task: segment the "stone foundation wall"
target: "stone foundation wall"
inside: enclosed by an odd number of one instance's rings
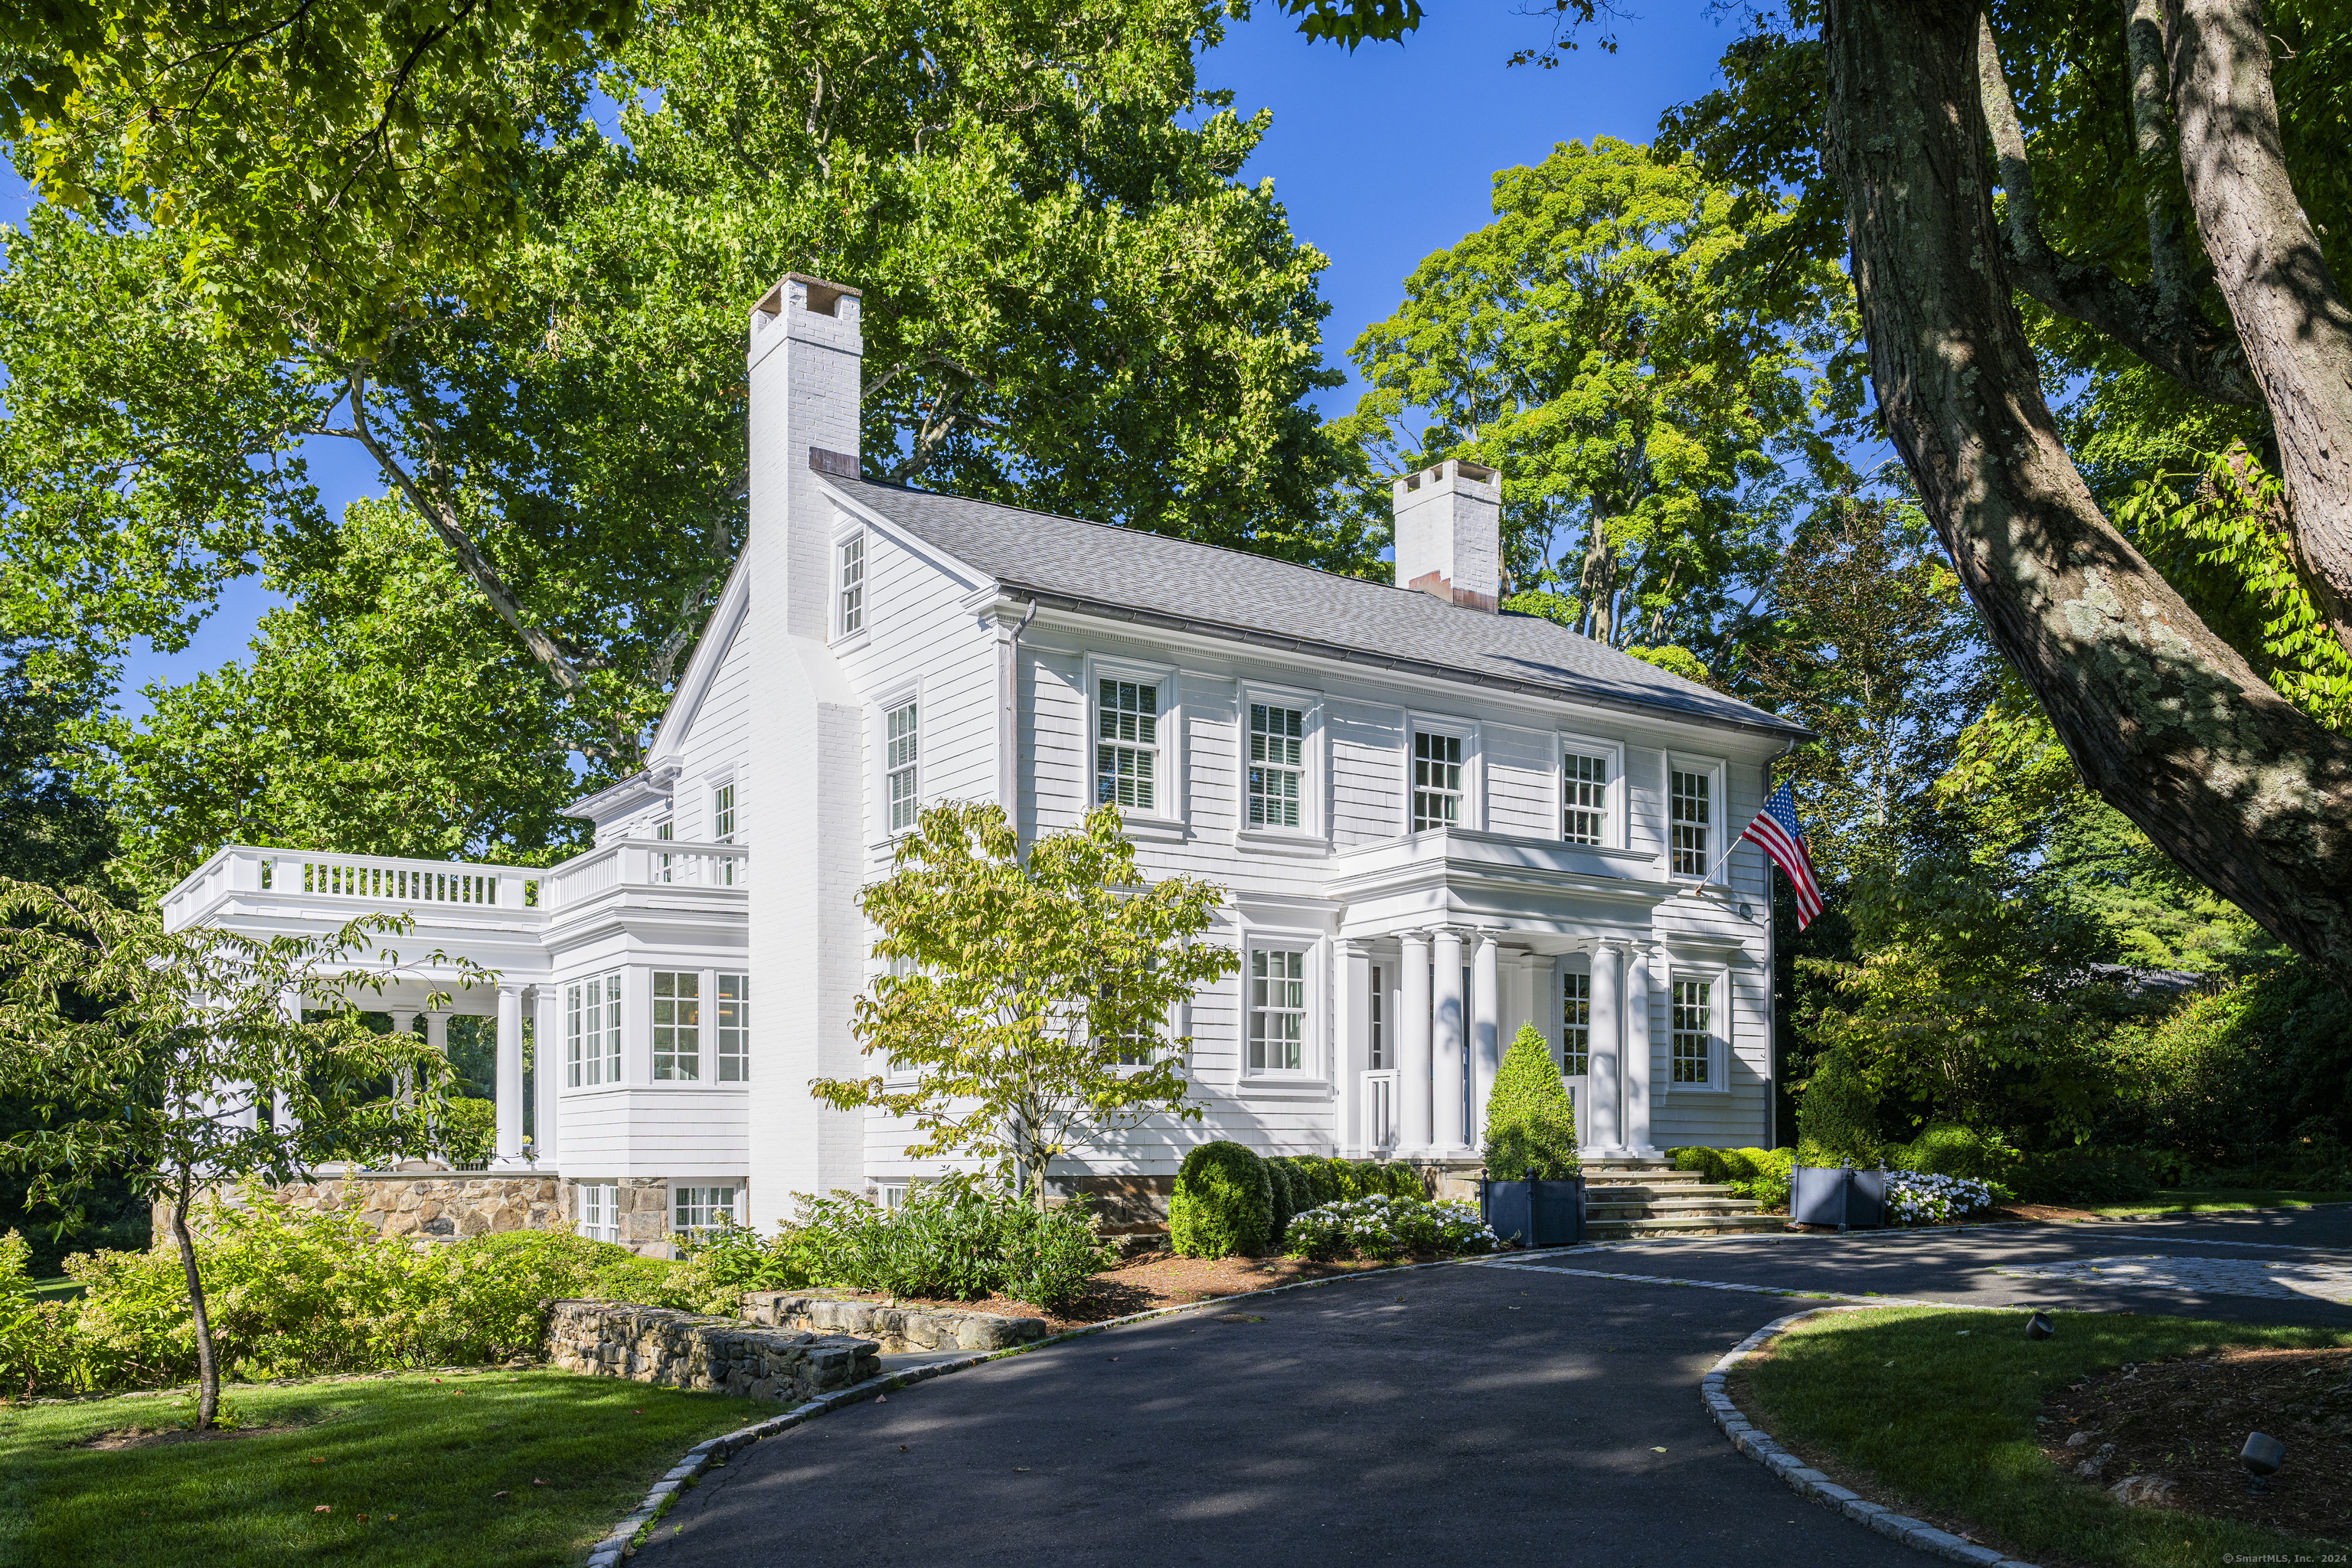
[[[564,1370],[681,1388],[795,1403],[848,1387],[879,1374],[880,1346],[875,1341],[841,1335],[757,1328],[737,1321],[647,1307],[575,1300],[551,1301],[544,1352],[550,1364]]]
[[[861,1336],[879,1341],[884,1353],[941,1350],[995,1351],[1047,1338],[1051,1329],[1044,1319],[947,1310],[906,1308],[858,1298],[784,1291],[747,1292],[738,1311],[745,1321],[768,1327]]]
[[[275,1192],[296,1207],[319,1212],[355,1207],[361,1218],[382,1235],[426,1243],[452,1241],[474,1236],[518,1229],[568,1229],[567,1188],[551,1174],[437,1173],[396,1171],[364,1173],[280,1185]],[[170,1205],[154,1205],[155,1236],[168,1235]],[[238,1201],[234,1188],[218,1188],[212,1194],[233,1205]]]
[[[1050,1179],[1048,1185],[1048,1198],[1088,1197],[1097,1233],[1111,1237],[1164,1234],[1168,1227],[1168,1215],[1175,1177],[1171,1175],[1091,1175]]]

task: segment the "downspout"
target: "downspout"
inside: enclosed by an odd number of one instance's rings
[[[1000,803],[1015,832],[1019,833],[1018,776],[1019,705],[1018,651],[1021,637],[1038,611],[1038,601],[1033,596],[1028,599],[1026,612],[1013,626],[1005,642],[1000,673],[1000,712],[1003,716],[999,737],[1000,753]]]

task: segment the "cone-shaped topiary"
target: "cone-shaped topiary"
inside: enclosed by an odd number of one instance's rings
[[[1484,1156],[1486,1177],[1496,1180],[1558,1180],[1574,1178],[1580,1170],[1573,1106],[1558,1067],[1544,1038],[1532,1025],[1523,1025],[1500,1065],[1488,1100]]]
[[[1221,1141],[1201,1145],[1189,1152],[1177,1176],[1170,1207],[1171,1242],[1176,1251],[1186,1256],[1210,1258],[1263,1253],[1273,1244],[1274,1194],[1265,1163],[1252,1151],[1235,1142]]]

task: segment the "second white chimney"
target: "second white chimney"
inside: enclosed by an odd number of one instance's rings
[[[1450,459],[1394,480],[1393,498],[1395,584],[1426,592],[1447,603],[1490,613],[1497,610],[1501,577],[1499,528],[1501,495],[1498,472],[1475,464]]]

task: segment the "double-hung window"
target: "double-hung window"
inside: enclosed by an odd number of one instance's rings
[[[1562,1015],[1562,1073],[1568,1077],[1583,1077],[1589,1075],[1591,1025],[1591,976],[1584,973],[1570,973],[1563,975]]]
[[[1097,718],[1097,802],[1150,814],[1159,813],[1160,751],[1159,687],[1151,682],[1104,679],[1099,681]]]
[[[734,843],[737,828],[737,786],[731,780],[714,786],[710,795],[711,842],[725,844]],[[715,880],[720,885],[733,885],[737,876],[737,861],[722,858],[715,861]]]
[[[906,832],[915,827],[919,812],[918,769],[918,703],[910,700],[888,710],[885,720],[886,740],[885,762],[888,828],[894,834]]]
[[[716,1020],[717,1080],[722,1082],[748,1081],[748,973],[721,973],[717,976]]]
[[[1709,870],[1711,820],[1710,773],[1675,768],[1670,771],[1670,837],[1671,869],[1672,875],[1704,878]]]
[[[1250,705],[1247,821],[1252,828],[1297,828],[1302,826],[1306,715],[1300,709],[1255,702]]]
[[[566,1025],[566,1087],[587,1087],[621,1082],[621,976],[617,971],[567,985],[565,999]]]
[[[1675,1084],[1707,1088],[1712,1083],[1713,1037],[1712,985],[1710,982],[1680,980],[1673,982],[1671,998],[1671,1047],[1672,1081]]]
[[[588,1239],[615,1243],[620,1239],[617,1209],[617,1183],[583,1183],[576,1186],[577,1209],[576,1232]]]
[[[1372,1070],[1384,1070],[1393,1065],[1389,1058],[1383,968],[1374,964],[1370,971],[1369,1026],[1370,1067]]]
[[[666,883],[672,881],[674,875],[674,856],[663,851],[654,857],[656,880]],[[665,816],[655,824],[654,836],[656,840],[667,842],[675,840],[675,824],[672,816]]]
[[[1251,952],[1249,1021],[1249,1068],[1255,1072],[1297,1072],[1304,1069],[1307,1004],[1306,977],[1307,955],[1304,951],[1258,947]]]
[[[736,1220],[736,1189],[731,1186],[681,1186],[673,1188],[673,1232],[688,1237]]]
[[[1605,844],[1610,758],[1569,752],[1563,760],[1563,837],[1568,843],[1599,846]]]
[[[658,1081],[696,1081],[699,1079],[701,1028],[699,972],[656,972],[652,975],[653,1006],[652,1077]]]
[[[865,542],[862,533],[843,541],[838,550],[838,619],[841,635],[846,636],[863,630],[865,616]]]
[[[1458,735],[1416,730],[1413,737],[1412,826],[1415,832],[1462,826],[1463,764],[1464,742]]]

